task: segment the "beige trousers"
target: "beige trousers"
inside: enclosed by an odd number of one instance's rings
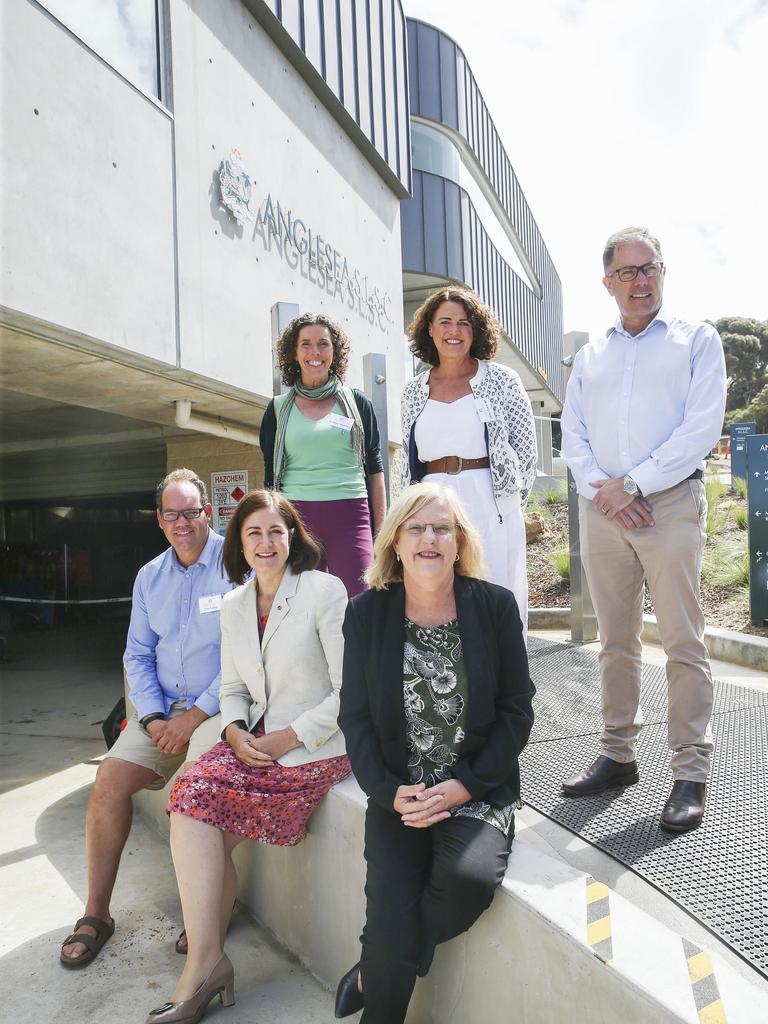
[[[706,536],[706,492],[701,480],[686,480],[670,489],[647,496],[653,510],[654,526],[627,530],[603,516],[592,500],[579,499],[581,552],[597,618],[601,642],[599,657],[603,716],[602,753],[621,763],[633,761],[642,721],[640,703],[643,582],[647,583],[657,618],[661,641],[667,656],[668,706],[668,736],[674,780],[706,781],[713,746],[710,725],[714,689],[704,640],[704,618],[699,599],[701,562]]]

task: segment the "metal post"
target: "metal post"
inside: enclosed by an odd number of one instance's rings
[[[569,469],[567,473],[568,493],[568,512],[571,610],[571,640],[578,643],[590,642],[596,639],[598,635],[597,622],[581,557],[579,525],[579,497],[572,474]],[[567,368],[567,374],[569,378],[575,353],[589,341],[589,335],[585,332],[574,332],[564,335],[564,364]]]
[[[386,356],[381,353],[368,353],[363,356],[363,390],[373,405],[381,439],[381,450],[387,501],[389,502],[390,493],[389,474],[389,441],[387,406],[386,366]]]
[[[273,373],[273,395],[277,396],[287,390],[286,386],[281,383],[280,372],[276,355],[276,343],[281,333],[293,318],[299,315],[300,309],[299,304],[286,302],[276,302],[271,308],[272,363]]]

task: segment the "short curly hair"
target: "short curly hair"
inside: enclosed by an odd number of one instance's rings
[[[470,355],[478,359],[489,360],[495,356],[499,337],[502,331],[502,327],[491,310],[472,289],[454,286],[445,286],[431,293],[414,314],[406,332],[411,342],[410,351],[425,363],[434,366],[439,366],[439,355],[429,332],[429,326],[438,308],[443,302],[450,301],[461,303],[466,311],[472,325],[473,337]]]
[[[340,381],[344,380],[347,369],[350,347],[349,339],[341,327],[328,317],[322,314],[307,312],[292,319],[280,336],[277,343],[276,351],[282,382],[288,386],[293,386],[300,377],[300,368],[296,357],[296,353],[299,333],[303,327],[318,325],[325,327],[329,333],[334,353],[331,371]]]

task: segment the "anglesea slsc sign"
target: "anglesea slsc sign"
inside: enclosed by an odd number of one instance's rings
[[[752,623],[760,626],[768,623],[768,434],[760,435],[754,434],[746,438],[746,458],[750,573],[750,610]]]
[[[239,151],[233,149],[227,158],[220,163],[219,176],[221,201],[239,225],[254,222],[254,237],[259,234],[266,249],[271,249],[273,241],[291,269],[299,269],[304,276],[333,297],[337,298],[373,325],[386,332],[393,321],[391,313],[392,298],[346,257],[326,235],[320,233],[314,225],[268,193],[254,209],[253,180],[243,167]]]
[[[757,426],[756,422],[732,423],[730,428],[731,442],[731,477],[733,485],[733,479],[737,477],[745,480],[747,471],[746,464],[746,440],[748,436],[756,434]]]

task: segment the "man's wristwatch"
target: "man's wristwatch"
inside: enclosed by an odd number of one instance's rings
[[[623,489],[625,493],[633,497],[642,496],[642,492],[634,479],[630,476],[626,475],[623,480]]]

